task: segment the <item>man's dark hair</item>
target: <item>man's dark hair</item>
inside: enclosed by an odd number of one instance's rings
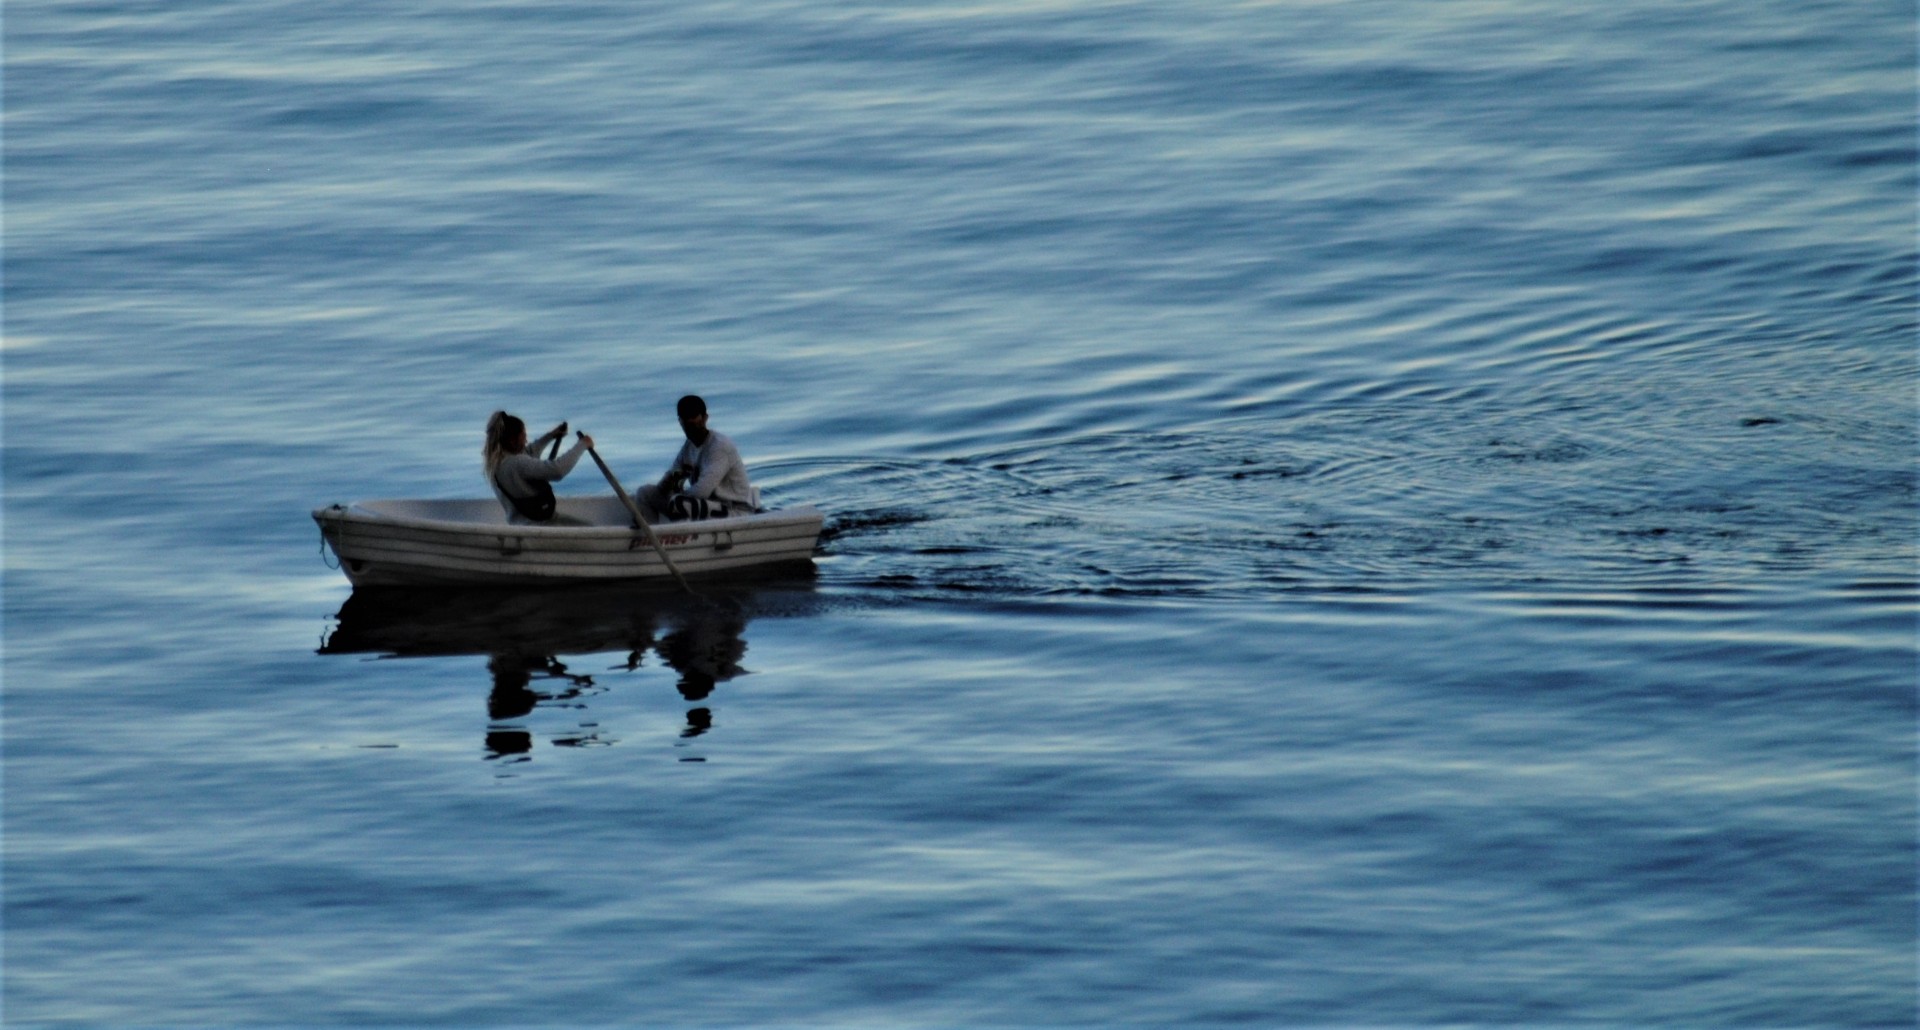
[[[695,394],[681,397],[677,404],[677,416],[683,420],[694,418],[707,413],[706,405],[703,399]]]

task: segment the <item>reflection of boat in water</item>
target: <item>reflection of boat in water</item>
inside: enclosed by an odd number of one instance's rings
[[[745,627],[755,615],[806,609],[812,596],[810,580],[791,578],[725,587],[711,584],[700,598],[643,586],[587,586],[564,589],[464,588],[365,588],[354,591],[338,612],[337,623],[318,649],[321,654],[372,654],[392,659],[485,655],[490,676],[488,750],[492,757],[526,752],[532,737],[523,727],[500,724],[525,717],[541,704],[584,706],[584,699],[602,690],[591,676],[571,671],[561,657],[624,651],[626,670],[638,669],[649,650],[680,676],[675,688],[692,705],[682,737],[699,736],[712,726],[712,713],[704,704],[717,685],[744,673]],[[595,732],[555,738],[555,745],[580,746],[604,742]]]
[[[364,588],[355,590],[337,613],[337,624],[320,649],[322,654],[373,653],[402,658],[475,654],[517,653],[531,655],[581,654],[605,651],[643,649],[650,643],[653,627],[663,614],[701,602],[651,589],[600,587],[563,589],[451,588]]]
[[[542,585],[664,578],[672,571],[617,497],[560,497],[559,513],[582,524],[510,524],[495,500],[377,500],[317,509],[311,514],[353,585],[509,584]],[[821,532],[824,516],[814,507],[797,507],[711,520],[659,524],[652,527],[675,570],[688,575],[809,563]]]

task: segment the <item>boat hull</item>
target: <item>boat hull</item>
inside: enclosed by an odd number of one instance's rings
[[[539,585],[657,579],[673,574],[616,498],[560,498],[559,513],[585,525],[509,524],[496,500],[380,500],[316,509],[312,514],[328,547],[353,586],[493,585]],[[824,521],[820,512],[810,506],[722,519],[658,524],[652,528],[680,573],[688,577],[809,564]]]

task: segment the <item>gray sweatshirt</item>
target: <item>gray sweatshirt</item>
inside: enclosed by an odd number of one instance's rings
[[[487,477],[496,497],[505,509],[510,523],[527,524],[531,522],[517,512],[503,488],[515,496],[526,498],[534,495],[533,481],[558,481],[569,473],[585,451],[585,445],[582,440],[550,462],[536,456],[537,452],[551,437],[547,436],[530,443],[528,452],[508,455],[502,458],[494,475]]]
[[[669,471],[669,477],[676,471],[685,473],[688,481],[682,492],[699,498],[722,501],[731,509],[752,510],[756,494],[749,482],[746,467],[733,441],[724,434],[709,429],[706,441],[698,447],[689,440],[682,447]]]

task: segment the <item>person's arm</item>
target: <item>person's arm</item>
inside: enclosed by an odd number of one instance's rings
[[[551,461],[534,458],[532,463],[524,465],[521,474],[527,478],[545,480],[550,482],[562,479],[570,473],[586,449],[593,445],[592,437],[582,433],[574,446]]]
[[[527,453],[532,454],[538,457],[549,443],[564,438],[568,427],[567,423],[563,422],[528,444]]]
[[[658,481],[657,488],[664,497],[681,491],[683,482],[691,477],[693,469],[690,453],[692,449],[691,443],[682,444],[672,463]]]
[[[557,472],[552,478],[558,480],[569,474],[587,449],[593,446],[593,439],[583,432],[579,436],[574,445],[548,464]]]

